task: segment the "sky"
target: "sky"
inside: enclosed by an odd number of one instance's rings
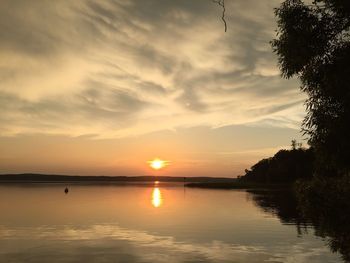
[[[129,175],[208,176],[235,177],[261,159],[271,156],[280,149],[289,147],[291,139],[304,140],[299,129],[305,113],[305,95],[300,92],[298,80],[281,78],[276,59],[269,43],[276,35],[276,23],[273,10],[282,1],[274,0],[225,0],[227,33],[221,20],[222,8],[209,0],[82,0],[78,1],[24,0],[1,0],[0,8],[0,173],[17,173],[28,172],[89,175]],[[146,162],[156,157],[169,161],[169,166],[154,172]]]

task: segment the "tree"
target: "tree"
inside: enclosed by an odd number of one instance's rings
[[[296,150],[297,144],[297,142],[294,138],[291,142],[291,144],[292,150]]]
[[[278,26],[277,37],[271,43],[274,51],[278,56],[278,61],[283,77],[287,78],[296,77],[301,80],[301,90],[307,93],[306,107],[307,113],[303,123],[303,130],[309,137],[309,143],[315,150],[317,160],[318,173],[325,171],[327,175],[336,175],[349,174],[350,168],[350,57],[350,0],[314,0],[311,4],[307,4],[300,0],[286,0],[275,11]]]
[[[246,169],[244,177],[239,178],[243,181],[261,183],[282,183],[286,184],[295,182],[298,179],[302,179],[311,178],[312,174],[314,154],[312,148],[306,149],[298,148],[300,149],[285,150],[281,150],[276,153],[273,157],[264,159],[261,160],[252,166],[250,170]]]

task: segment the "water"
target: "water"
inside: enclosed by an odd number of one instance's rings
[[[185,188],[178,184],[135,184],[112,186],[70,185],[68,194],[64,193],[65,185],[52,185],[0,186],[0,262],[168,262],[250,262],[343,262],[340,254],[332,253],[327,245],[327,239],[315,236],[313,226],[305,222],[301,224],[296,217],[291,216],[293,208],[280,209],[261,193],[250,193],[243,190],[214,190]]]

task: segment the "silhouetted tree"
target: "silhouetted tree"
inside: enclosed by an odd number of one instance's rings
[[[293,150],[295,150],[297,146],[297,142],[294,138],[291,142],[292,151]]]
[[[318,172],[320,175],[324,171],[327,176],[349,174],[350,166],[350,138],[349,134],[350,116],[350,34],[350,0],[314,0],[311,4],[307,4],[300,0],[286,0],[275,11],[278,25],[277,38],[272,41],[273,50],[278,56],[279,65],[282,72],[282,76],[286,78],[297,77],[301,80],[301,90],[309,94],[306,102],[307,112],[303,125],[304,132],[309,135],[309,142],[316,152]]]
[[[292,150],[279,150],[272,158],[263,159],[254,165],[252,166],[250,170],[246,169],[245,172],[246,174],[239,179],[245,181],[261,183],[292,183],[299,179],[311,178],[312,176],[314,155],[312,149],[293,148]],[[297,143],[295,143],[295,147],[296,147]]]

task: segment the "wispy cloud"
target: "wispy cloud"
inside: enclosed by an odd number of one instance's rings
[[[10,135],[31,133],[60,134],[72,136],[95,134],[99,137],[124,137],[162,130],[203,125],[214,127],[236,124],[274,125],[282,127],[298,127],[304,111],[302,103],[304,97],[299,93],[296,81],[285,81],[281,79],[269,43],[273,36],[275,24],[272,10],[280,1],[227,1],[228,32],[224,34],[217,7],[210,1],[165,0],[159,1],[124,0],[120,1],[14,1],[6,0],[0,2],[0,23],[2,27],[0,38],[0,105],[1,135]]]

